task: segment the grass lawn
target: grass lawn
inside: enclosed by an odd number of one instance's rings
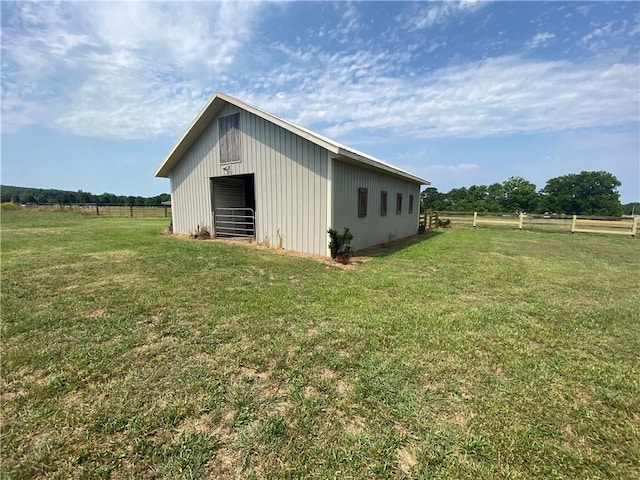
[[[346,270],[308,258],[229,243],[184,240],[161,235],[167,220],[89,217],[76,214],[3,212],[1,232],[2,353],[1,431],[1,478],[497,478],[640,478],[640,242],[625,237],[490,229],[445,229],[401,249],[389,250]]]

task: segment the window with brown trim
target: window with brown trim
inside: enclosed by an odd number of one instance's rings
[[[411,194],[409,196],[409,202],[408,213],[411,214],[413,213],[414,200],[414,196],[415,195]]]
[[[381,195],[380,214],[382,216],[386,216],[387,214],[387,191],[381,191]]]
[[[401,214],[402,210],[402,194],[400,193],[398,193],[396,199],[396,214]]]
[[[368,190],[367,188],[358,188],[358,217],[362,218],[367,216],[367,212]]]

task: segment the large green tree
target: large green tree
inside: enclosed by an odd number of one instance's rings
[[[617,189],[622,183],[612,174],[605,171],[584,171],[578,174],[570,174],[550,179],[542,191],[542,205],[545,210],[557,213],[589,215],[618,216],[622,215],[622,210]]]
[[[421,204],[421,211],[425,212],[428,211],[432,211],[442,209],[442,201],[445,194],[438,192],[437,188],[433,187],[428,187],[420,193]]]
[[[504,191],[503,184],[497,183],[492,183],[487,188],[487,201],[490,205],[490,211],[499,211],[503,210],[502,204],[504,200]]]
[[[537,209],[539,201],[539,197],[536,189],[536,185],[519,176],[511,177],[502,184],[503,196],[501,204],[503,211],[510,212],[531,212]]]

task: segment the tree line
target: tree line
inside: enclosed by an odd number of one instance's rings
[[[426,211],[454,211],[550,213],[610,216],[618,216],[625,214],[640,213],[640,206],[638,202],[621,205],[618,190],[621,183],[613,174],[603,171],[584,171],[578,174],[571,174],[549,179],[542,190],[537,190],[536,185],[521,177],[512,177],[502,183],[455,188],[446,193],[439,192],[437,188],[429,187],[421,192],[421,210]],[[170,200],[170,195],[165,193],[152,197],[130,196],[120,196],[109,193],[96,195],[88,192],[8,186],[0,186],[0,202],[44,204],[112,204],[132,206],[146,206],[157,205]]]
[[[455,188],[446,193],[441,193],[435,188],[427,188],[421,192],[421,208],[425,211],[466,211],[489,212],[516,212],[570,214],[602,216],[619,216],[623,214],[640,213],[640,203],[621,205],[618,190],[621,183],[613,174],[603,171],[584,171],[578,174],[565,175],[548,180],[544,188],[537,190],[536,185],[521,177],[512,177],[502,183],[496,183],[489,185],[474,185],[469,187]]]
[[[76,191],[78,192],[50,189],[41,189],[24,187],[8,186],[0,186],[0,202],[12,202],[18,204],[58,204],[62,205],[77,204],[108,204],[134,206],[146,206],[159,205],[163,202],[170,200],[170,195],[166,193],[151,197],[114,195],[110,193],[94,194],[80,190]]]

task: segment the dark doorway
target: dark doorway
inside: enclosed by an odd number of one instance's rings
[[[255,238],[255,195],[254,174],[246,174],[211,178],[211,193],[212,197],[214,233],[216,237],[229,238]]]

